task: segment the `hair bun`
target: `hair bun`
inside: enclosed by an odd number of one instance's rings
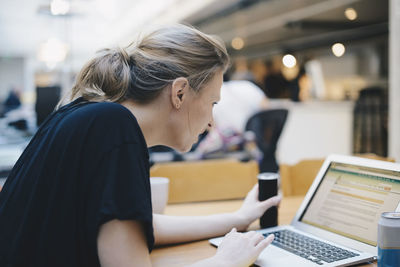
[[[72,96],[80,92],[82,96],[86,99],[94,101],[104,101],[106,100],[114,102],[120,101],[125,95],[128,89],[130,82],[130,68],[128,63],[130,58],[127,52],[121,48],[114,48],[110,49],[103,49],[98,52],[95,58],[89,61],[78,76],[77,79],[79,81],[73,89]]]

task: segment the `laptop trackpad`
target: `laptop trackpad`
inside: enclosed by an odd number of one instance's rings
[[[255,264],[262,267],[290,266],[303,267],[312,265],[313,263],[300,257],[271,245],[269,245],[260,255],[258,259],[256,260]]]

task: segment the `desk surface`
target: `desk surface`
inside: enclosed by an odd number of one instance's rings
[[[154,249],[151,256],[152,265],[161,267],[176,266],[184,266],[205,258],[213,256],[217,249],[210,245],[207,240],[206,240],[184,244],[161,247]],[[170,215],[184,215],[188,216],[195,215],[207,215],[211,214],[235,211],[241,206],[242,200],[232,200],[230,201],[221,201],[196,203],[174,204],[166,206],[165,214]],[[286,197],[282,199],[279,210],[279,224],[289,224],[294,216],[302,201],[303,197],[296,196],[294,197]],[[367,264],[358,265],[358,266],[373,267],[377,267],[376,263],[371,263]],[[250,226],[250,229],[258,229],[258,220]]]

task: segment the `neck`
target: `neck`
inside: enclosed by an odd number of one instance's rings
[[[131,100],[127,100],[121,103],[121,104],[132,112],[138,122],[145,139],[148,147],[163,144],[163,133],[166,132],[162,130],[167,128],[166,127],[167,118],[164,116],[169,113],[162,109],[163,105],[157,102],[159,101],[154,101],[150,103],[146,104],[142,104],[135,102]]]

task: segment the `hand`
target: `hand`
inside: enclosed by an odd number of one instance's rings
[[[256,184],[247,195],[240,209],[236,213],[244,224],[237,227],[241,230],[246,230],[251,223],[262,216],[266,210],[273,206],[278,206],[281,200],[281,196],[280,195],[272,197],[268,199],[263,201],[259,201],[258,198],[259,191],[258,184]]]
[[[219,246],[216,254],[214,257],[216,261],[222,265],[220,266],[239,267],[248,266],[252,264],[257,258],[262,251],[273,241],[274,237],[273,235],[270,235],[265,239],[262,234],[252,231],[244,233],[238,233],[234,227],[224,238]]]

